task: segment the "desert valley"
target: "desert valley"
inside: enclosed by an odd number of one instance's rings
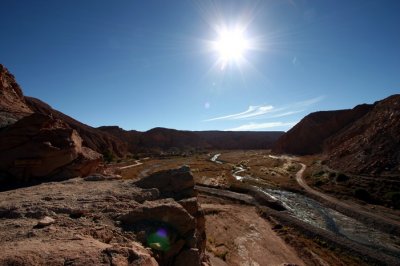
[[[162,128],[156,128],[145,132],[126,131],[116,126],[90,127],[54,109],[38,99],[25,97],[15,78],[5,67],[0,66],[0,108],[1,121],[0,142],[1,200],[0,213],[1,265],[397,265],[400,259],[400,198],[399,161],[400,95],[394,95],[370,105],[364,104],[348,110],[310,113],[286,133],[280,132],[181,131]]]
[[[79,1],[20,0],[0,2],[0,266],[319,266],[400,266],[400,52],[400,1],[356,0],[339,1],[287,0],[177,0],[173,1],[93,0]]]

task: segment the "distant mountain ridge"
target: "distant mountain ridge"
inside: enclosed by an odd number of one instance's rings
[[[301,155],[320,154],[326,155],[327,163],[333,168],[352,173],[371,175],[393,175],[400,174],[400,95],[396,94],[373,104],[367,104],[359,105],[352,109],[344,110],[311,113],[305,117],[275,143],[273,151],[279,153],[285,153]]]
[[[236,132],[214,131],[187,131],[162,128],[156,128],[143,132],[133,130],[127,131],[115,126],[105,126],[97,128],[84,124],[65,114],[54,109],[46,103],[36,98],[24,96],[22,90],[16,81],[14,77],[4,66],[0,64],[0,129],[13,124],[22,118],[29,115],[36,113],[49,116],[53,118],[62,120],[70,127],[78,132],[83,141],[83,145],[100,153],[112,153],[118,157],[122,157],[130,153],[153,153],[166,152],[179,153],[187,151],[214,149],[267,149],[272,147],[274,142],[285,132]]]
[[[279,131],[257,132],[216,131],[187,131],[164,128],[154,128],[148,131],[142,132],[133,130],[129,131],[124,130],[116,126],[105,126],[97,128],[113,135],[129,144],[129,150],[142,152],[151,151],[164,151],[174,149],[178,150],[203,149],[270,149],[278,138],[285,133]]]

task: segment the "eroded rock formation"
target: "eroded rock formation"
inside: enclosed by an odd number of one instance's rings
[[[23,189],[23,194],[20,189],[0,193],[0,265],[200,265],[208,260],[205,256],[205,229],[204,216],[195,197],[182,198],[179,202],[171,198],[165,198],[158,188],[139,188],[132,180],[105,178],[76,178],[60,182],[47,183]],[[193,180],[188,168],[184,168],[162,173],[175,175],[184,173]],[[187,190],[186,181],[181,185],[176,185]]]
[[[331,167],[347,172],[374,175],[381,175],[398,176],[400,173],[400,95],[394,95],[375,103],[372,110],[349,126],[349,127],[327,140],[325,149],[328,153],[328,162]]]
[[[27,183],[51,180],[61,180],[79,176],[84,176],[93,172],[97,167],[101,160],[101,155],[87,148],[82,146],[82,140],[77,132],[71,128],[62,121],[51,117],[39,114],[31,114],[4,128],[0,132],[0,171],[2,175],[1,181],[7,183]]]
[[[400,170],[400,95],[393,95],[385,99],[369,105],[366,104],[357,106],[353,109],[312,113],[305,117],[296,125],[278,140],[273,150],[279,153],[285,153],[302,155],[315,154],[323,154],[327,156],[327,164],[335,169],[349,173],[372,175],[398,176]]]
[[[7,126],[14,123],[21,118],[28,115],[33,113],[26,103],[21,89],[17,83],[14,77],[4,66],[0,64],[0,128]]]

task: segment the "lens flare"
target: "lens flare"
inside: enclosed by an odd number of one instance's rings
[[[147,238],[147,245],[153,249],[155,250],[164,251],[164,252],[169,250],[171,245],[168,232],[167,229],[163,228],[158,228],[158,229],[150,234]]]

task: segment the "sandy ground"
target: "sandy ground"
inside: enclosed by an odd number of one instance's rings
[[[297,255],[295,250],[284,242],[271,227],[269,223],[258,215],[255,207],[251,206],[235,204],[211,199],[204,196],[200,198],[201,205],[206,214],[207,249],[210,254],[212,265],[239,265],[244,266],[283,265],[286,263],[294,265],[306,265]]]

